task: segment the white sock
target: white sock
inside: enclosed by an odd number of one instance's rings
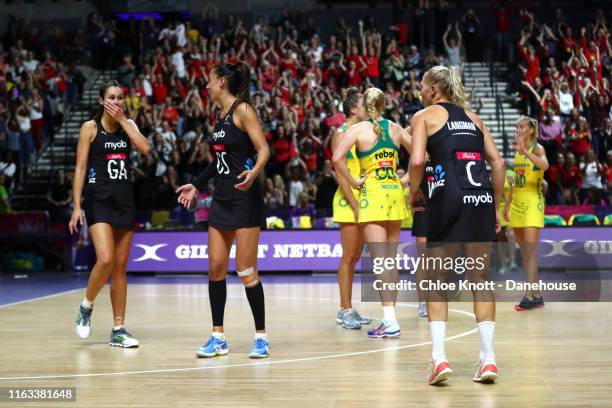
[[[386,322],[390,323],[394,324],[393,323],[397,324],[397,320],[395,314],[394,306],[383,306],[383,318]]]
[[[260,333],[256,332],[254,336],[255,341],[256,340],[260,338],[267,340],[267,333]]]
[[[485,321],[477,323],[477,327],[479,332],[480,338],[480,361],[495,361],[495,355],[493,351],[493,339],[495,327],[495,321]]]
[[[113,331],[116,331],[122,328],[124,328],[124,325],[117,325],[113,327]]]
[[[431,321],[429,323],[432,341],[432,358],[434,362],[438,362],[441,360],[446,360],[445,349],[445,337],[446,321]]]
[[[93,307],[93,301],[90,301],[85,297],[82,302],[81,305],[86,308],[88,309],[92,309]]]
[[[213,337],[219,340],[225,340],[225,338],[224,333],[216,332],[212,332],[212,337]]]

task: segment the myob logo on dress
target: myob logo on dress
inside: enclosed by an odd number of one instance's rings
[[[105,142],[104,146],[106,149],[110,149],[114,150],[123,148],[127,148],[127,143],[124,141],[121,141],[117,142]]]
[[[487,192],[486,194],[476,195],[465,195],[463,198],[463,203],[466,204],[470,204],[475,206],[476,207],[480,204],[492,204],[493,202],[493,197]]]

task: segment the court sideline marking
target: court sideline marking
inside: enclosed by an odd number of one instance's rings
[[[146,370],[81,374],[54,375],[34,376],[8,377],[0,377],[0,381],[23,380],[56,379],[79,378],[102,377],[132,375],[165,373],[197,371],[204,371],[216,369],[258,366],[265,366],[322,360],[364,355],[390,351],[414,348],[430,344],[430,341],[413,344],[355,352],[335,354],[323,356],[309,357],[281,360],[271,360],[249,363],[220,365],[212,366]],[[0,306],[1,309],[16,305],[52,298],[84,289],[80,288],[53,294]],[[315,298],[309,297],[303,298],[297,297],[284,297],[271,297],[271,299],[310,300],[337,301],[337,299],[325,298]],[[468,336],[477,332],[476,328],[445,338],[449,341]],[[476,317],[473,313],[457,309],[448,308],[450,311],[472,317]],[[409,307],[419,307],[415,305],[401,303],[396,306]]]

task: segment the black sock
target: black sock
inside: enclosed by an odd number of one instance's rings
[[[211,311],[212,316],[213,326],[223,326],[224,314],[224,310],[227,294],[226,281],[225,279],[220,281],[209,281],[209,286],[208,288]]]
[[[245,287],[245,291],[251,308],[255,323],[256,330],[265,330],[265,303],[263,287],[261,282],[258,282],[255,286],[251,287]]]

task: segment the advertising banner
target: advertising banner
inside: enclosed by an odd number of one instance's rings
[[[258,268],[263,271],[336,271],[342,254],[339,230],[291,230],[289,231],[262,231],[259,244],[258,261]],[[134,234],[128,269],[131,272],[204,272],[208,270],[208,247],[207,232],[143,232]],[[567,227],[565,228],[546,228],[542,230],[538,250],[538,263],[542,268],[601,269],[609,269],[612,264],[612,228],[604,227],[587,227],[577,228]],[[415,240],[408,229],[401,233],[401,244],[414,244]],[[235,244],[230,255],[230,270],[235,270]]]

